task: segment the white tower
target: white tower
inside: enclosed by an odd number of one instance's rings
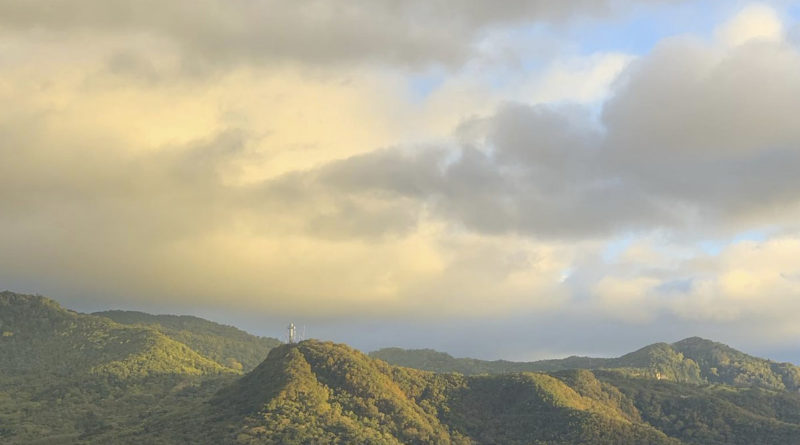
[[[287,328],[288,330],[288,343],[295,343],[296,335],[295,325],[291,322]]]

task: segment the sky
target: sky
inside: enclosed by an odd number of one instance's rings
[[[800,363],[800,124],[800,1],[585,0],[561,1],[406,0],[297,1],[249,0],[140,0],[0,0],[0,191],[0,289],[47,295],[76,311],[124,309],[197,315],[279,338],[289,321],[306,328],[306,336],[344,342],[366,351],[388,346],[427,347],[476,358],[527,360],[573,355],[616,355],[650,343],[700,335],[763,356]]]

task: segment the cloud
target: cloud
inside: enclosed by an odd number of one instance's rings
[[[522,96],[529,99],[525,102],[542,103],[565,102],[591,103],[601,101],[610,92],[608,87],[634,58],[630,55],[618,53],[598,53],[588,57],[574,58],[566,60],[557,60],[540,78],[529,87],[529,91]]]
[[[671,200],[680,205],[688,205],[703,218],[725,223],[743,219],[776,218],[776,207],[783,207],[787,215],[791,215],[798,199],[796,177],[792,172],[800,163],[800,133],[789,117],[800,110],[791,98],[800,93],[800,52],[782,42],[774,43],[760,42],[724,51],[691,42],[671,42],[663,45],[652,54],[634,65],[620,88],[604,108],[603,121],[608,131],[609,158],[616,169],[626,175],[631,185],[665,201]]]
[[[580,0],[568,2],[534,1],[507,1],[497,4],[475,0],[455,2],[450,0],[414,1],[366,0],[334,5],[322,0],[301,0],[288,3],[270,0],[216,0],[204,2],[201,8],[193,1],[179,0],[166,3],[147,0],[133,3],[117,0],[40,1],[8,0],[0,3],[0,26],[10,29],[78,33],[88,31],[111,34],[153,35],[185,51],[188,64],[217,66],[239,63],[269,64],[291,62],[315,65],[347,65],[352,63],[373,62],[405,66],[422,66],[430,64],[459,65],[476,53],[481,40],[489,29],[535,22],[558,23],[579,17],[605,15],[622,4],[609,0]]]
[[[566,260],[549,246],[512,236],[490,239],[471,234],[457,235],[422,213],[414,191],[427,191],[447,163],[448,150],[421,150],[415,155],[386,150],[334,162],[325,161],[355,149],[337,140],[336,134],[354,135],[358,128],[327,122],[338,112],[356,113],[348,101],[328,103],[338,110],[319,110],[320,127],[311,119],[289,120],[298,128],[265,138],[326,138],[318,157],[269,166],[268,170],[247,170],[265,159],[275,163],[279,156],[264,156],[273,145],[261,146],[260,117],[287,116],[286,110],[261,112],[246,103],[239,111],[248,119],[217,112],[223,105],[230,113],[242,91],[236,81],[247,79],[247,93],[278,90],[279,78],[257,79],[239,72],[210,87],[207,81],[177,86],[164,82],[117,85],[94,67],[102,67],[103,53],[83,68],[88,75],[71,74],[54,80],[48,74],[7,71],[17,88],[3,89],[4,99],[17,108],[1,112],[3,144],[0,148],[0,195],[4,210],[0,216],[0,283],[9,288],[42,292],[85,305],[91,300],[100,308],[126,301],[156,307],[165,303],[234,308],[286,314],[301,310],[305,315],[364,314],[393,314],[408,316],[487,313],[479,301],[488,291],[497,299],[493,313],[502,314],[519,304],[548,308],[564,298],[550,282]],[[309,82],[307,94],[327,92],[326,86]],[[496,269],[490,274],[479,274],[488,263]],[[382,168],[394,164],[397,169],[388,176]],[[342,92],[332,87],[331,98]],[[365,115],[358,126],[373,117]],[[374,131],[369,137],[385,137]]]
[[[497,49],[484,35],[531,21],[554,23],[616,7],[616,3],[524,2],[451,10],[446,2],[370,2],[337,10],[322,2],[295,2],[266,15],[270,2],[211,2],[207,8],[176,1],[160,8],[142,1],[123,14],[119,2],[78,2],[62,12],[63,2],[7,2],[0,4],[0,101],[13,106],[0,109],[0,285],[13,289],[37,291],[97,309],[123,304],[139,309],[200,307],[284,317],[299,313],[315,319],[448,320],[461,328],[482,318],[488,323],[515,317],[520,332],[548,335],[529,326],[534,319],[561,334],[571,329],[584,336],[612,327],[630,337],[624,326],[652,323],[656,333],[669,333],[673,322],[694,329],[743,325],[743,319],[774,336],[796,334],[785,315],[796,306],[796,222],[798,203],[800,62],[798,47],[785,38],[777,15],[760,7],[744,10],[711,41],[685,36],[663,40],[651,52],[635,57],[614,52],[560,56],[539,67],[518,67],[502,54],[474,54]],[[451,64],[434,75],[432,91],[410,97],[408,70],[432,64]],[[723,245],[737,232],[767,225],[778,227],[772,239]],[[708,236],[723,241],[719,257],[705,253],[696,244]],[[623,238],[632,240],[621,255],[603,256],[605,248]]]
[[[738,329],[745,333],[774,341],[782,338],[789,333],[796,336],[798,331],[792,315],[800,305],[800,286],[795,265],[800,251],[800,242],[796,236],[781,235],[761,241],[738,241],[727,246],[717,255],[710,255],[690,247],[681,255],[677,255],[655,238],[637,243],[625,252],[618,260],[597,265],[602,271],[591,286],[592,298],[589,305],[613,318],[635,322],[653,322],[663,317],[683,320],[687,323],[727,326],[727,329]]]
[[[460,126],[461,146],[436,149],[421,148],[410,154],[402,149],[369,153],[327,166],[312,176],[330,191],[338,191],[348,196],[373,193],[419,201],[419,211],[431,212],[445,220],[485,234],[514,233],[544,238],[602,237],[628,230],[644,231],[665,229],[680,232],[691,226],[698,234],[736,231],[746,226],[790,221],[797,215],[800,185],[795,172],[800,166],[800,131],[792,118],[800,113],[796,97],[800,97],[800,51],[783,41],[760,41],[732,48],[681,38],[662,42],[652,53],[632,63],[621,76],[608,100],[603,105],[600,121],[594,119],[591,108],[580,106],[506,104],[491,116],[469,120]]]

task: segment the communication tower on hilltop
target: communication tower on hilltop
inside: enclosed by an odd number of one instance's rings
[[[296,332],[295,325],[291,322],[287,328],[288,330],[288,343],[295,343],[296,337]]]

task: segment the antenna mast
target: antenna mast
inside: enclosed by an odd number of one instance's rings
[[[288,330],[288,343],[295,343],[296,336],[296,332],[295,325],[291,322],[287,328]]]

